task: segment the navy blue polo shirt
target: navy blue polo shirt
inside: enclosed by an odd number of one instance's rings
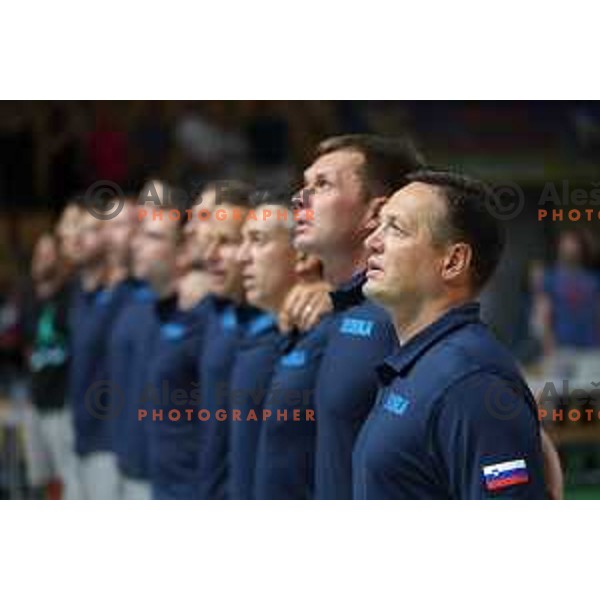
[[[332,293],[335,321],[332,327],[315,388],[315,400],[317,412],[317,441],[315,495],[316,499],[352,499],[352,454],[357,435],[374,403],[378,389],[376,367],[398,348],[397,338],[391,319],[385,310],[364,297],[362,287],[365,281],[365,273],[359,273],[349,282]]]
[[[210,417],[202,423],[205,430],[201,452],[198,458],[199,465],[198,476],[200,499],[225,499],[227,495],[229,436],[230,413],[229,396],[230,378],[238,342],[248,324],[259,314],[258,310],[247,305],[239,306],[230,301],[218,298],[213,296],[205,333],[205,341],[197,365],[201,387],[202,408],[209,412]],[[220,410],[227,412],[219,414]],[[226,415],[224,419],[219,415]]]
[[[239,341],[234,364],[231,375],[229,395],[231,410],[240,410],[240,421],[232,419],[229,430],[229,467],[228,494],[231,499],[252,499],[254,495],[254,478],[256,457],[260,428],[262,424],[262,410],[265,397],[267,393],[275,364],[286,338],[279,331],[275,317],[266,313],[262,313],[250,322],[243,338]],[[254,411],[257,419],[250,418],[250,411]]]
[[[453,309],[411,339],[377,369],[383,383],[376,404],[360,434],[354,453],[354,496],[358,499],[486,499],[491,498],[542,499],[546,498],[540,437],[535,402],[510,354],[495,338],[480,320],[478,303],[469,303]]]
[[[271,414],[261,425],[256,459],[255,480],[255,498],[260,499],[311,499],[314,495],[314,468],[317,420],[314,401],[315,384],[332,322],[331,317],[324,317],[317,326],[305,334],[289,336],[287,346],[277,361],[264,406]]]
[[[109,349],[109,376],[114,393],[115,407],[114,432],[114,446],[120,471],[125,476],[136,479],[145,479],[149,478],[148,465],[148,428],[146,420],[139,420],[138,413],[143,387],[146,381],[148,365],[152,355],[152,346],[158,325],[158,320],[154,309],[155,295],[149,287],[141,283],[135,283],[132,288],[128,302],[121,312],[115,323],[111,337]]]
[[[74,302],[70,316],[71,338],[71,365],[69,377],[69,396],[73,406],[75,437],[75,451],[82,456],[93,452],[113,450],[114,416],[114,407],[110,404],[114,400],[110,387],[108,367],[108,347],[111,329],[118,315],[125,304],[130,293],[130,282],[125,281],[112,288],[102,288],[92,292],[86,292],[79,286],[74,292]]]
[[[148,411],[149,435],[149,467],[154,499],[197,499],[197,481],[198,459],[203,433],[203,424],[196,418],[200,403],[200,394],[196,366],[197,357],[202,341],[208,303],[206,299],[191,311],[184,312],[178,309],[176,298],[158,301],[155,307],[159,325],[152,351],[152,358],[149,363],[147,380],[140,405]],[[185,411],[192,411],[190,418]]]

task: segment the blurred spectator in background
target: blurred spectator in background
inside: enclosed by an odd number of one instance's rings
[[[33,183],[34,142],[31,124],[29,105],[23,102],[5,102],[0,113],[0,198],[5,208],[18,209],[22,201],[31,199],[33,193]]]
[[[270,189],[275,189],[287,186],[291,183],[292,171],[290,163],[290,134],[288,121],[282,110],[282,103],[273,101],[255,101],[253,105],[253,110],[245,128],[246,137],[252,161],[251,165],[255,178],[255,182],[258,186]]]
[[[186,188],[193,187],[199,188],[210,179],[222,179],[235,176],[236,167],[246,154],[246,146],[242,137],[236,131],[225,128],[227,107],[231,103],[207,102],[182,102],[181,112],[174,126],[174,137],[182,162],[178,179]]]
[[[136,104],[129,137],[130,153],[130,177],[133,182],[142,181],[152,175],[161,174],[166,167],[167,158],[170,148],[169,132],[165,123],[164,108],[163,103],[158,101],[144,101]]]
[[[60,254],[58,240],[52,233],[46,233],[36,242],[31,267],[35,299],[30,313],[25,318],[25,334],[30,375],[32,408],[26,413],[26,448],[29,483],[33,490],[37,490],[40,497],[44,497],[44,486],[50,486],[45,490],[48,497],[57,499],[60,495],[55,487],[50,485],[59,481],[63,486],[63,498],[68,499],[78,499],[81,495],[77,473],[77,463],[73,448],[72,418],[67,403],[67,390],[69,358],[69,333],[68,322],[69,294],[65,285],[66,273]]]
[[[85,126],[84,112],[77,102],[56,102],[49,108],[46,126],[48,161],[48,184],[47,195],[56,201],[62,201],[77,192],[83,186],[83,172],[84,166],[82,161]]]
[[[565,230],[560,233],[558,243],[556,264],[546,268],[537,268],[533,273],[532,281],[534,290],[534,319],[542,340],[544,354],[548,356],[554,354],[558,348],[580,349],[588,349],[600,346],[599,314],[600,310],[600,288],[597,277],[589,267],[589,249],[584,235],[578,230]]]
[[[90,173],[90,183],[95,181],[106,180],[120,184],[125,183],[128,173],[128,159],[129,153],[128,134],[121,122],[122,117],[116,106],[109,102],[97,102],[94,109],[94,127],[88,135],[87,142],[87,150]]]
[[[0,394],[9,392],[12,381],[18,374],[21,362],[22,344],[22,334],[20,320],[20,303],[17,288],[10,280],[0,281]]]
[[[570,115],[571,123],[574,131],[576,144],[581,151],[590,158],[597,157],[600,153],[600,122],[597,103],[591,104],[578,104],[571,110]]]

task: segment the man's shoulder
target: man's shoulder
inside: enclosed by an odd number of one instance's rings
[[[507,349],[498,341],[487,327],[479,322],[462,328],[451,334],[429,349],[414,367],[412,378],[417,380],[427,396],[441,398],[466,382],[474,378],[480,382],[487,381],[491,384],[498,379],[512,382],[516,385],[522,385],[522,379],[517,363]]]
[[[370,340],[376,343],[395,341],[396,337],[394,326],[389,313],[385,309],[366,298],[363,302],[336,314],[334,323],[332,323],[332,329],[343,338],[349,338],[362,339],[364,342]]]

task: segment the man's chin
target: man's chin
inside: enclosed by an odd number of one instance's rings
[[[315,254],[315,246],[314,241],[308,232],[303,232],[294,236],[293,241],[293,245],[296,250],[309,254]]]
[[[245,293],[246,299],[249,304],[258,308],[262,308],[260,305],[260,299],[261,301],[260,294],[253,290],[251,291],[245,291]]]
[[[383,288],[380,283],[376,281],[368,278],[363,287],[363,292],[366,297],[372,300],[382,304],[384,303],[386,296],[385,292]]]

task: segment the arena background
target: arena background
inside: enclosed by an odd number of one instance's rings
[[[594,205],[594,192],[600,185],[600,102],[328,102],[222,101],[182,102],[118,101],[0,102],[0,425],[0,485],[2,497],[26,497],[19,409],[27,400],[27,381],[18,318],[28,292],[28,267],[31,248],[38,235],[52,224],[66,201],[101,179],[117,183],[123,190],[135,190],[147,177],[159,177],[185,189],[199,188],[203,181],[239,177],[267,186],[294,182],[308,162],[315,143],[329,135],[353,132],[412,135],[430,163],[457,168],[496,184],[502,201],[497,213],[508,225],[509,245],[499,272],[483,296],[485,312],[498,335],[524,364],[530,381],[541,389],[554,380],[560,396],[565,378],[572,388],[593,388],[600,379],[600,363],[594,347],[568,353],[568,362],[543,360],[531,313],[535,273],[555,264],[560,234],[574,228],[589,247],[586,269],[600,271],[600,234],[599,207]],[[560,449],[566,476],[568,498],[600,498],[600,423],[565,420],[546,423]],[[564,207],[563,219],[540,218],[539,209],[560,208],[547,200],[558,196]],[[569,218],[568,210],[593,209],[590,220]]]

